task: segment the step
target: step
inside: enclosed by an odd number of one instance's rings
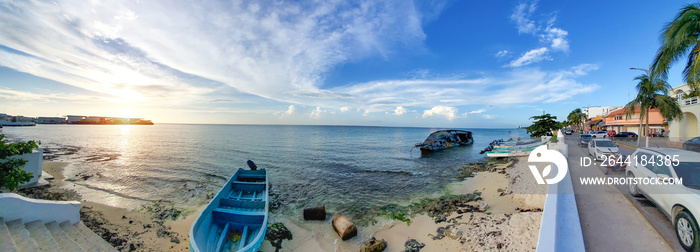
[[[85,251],[67,235],[55,221],[53,221],[45,224],[46,227],[52,235],[54,239],[58,244],[62,251]]]
[[[64,232],[75,242],[82,248],[86,251],[99,251],[99,248],[86,239],[84,235],[75,228],[69,221],[65,221],[60,224],[59,225]]]
[[[7,227],[16,246],[18,251],[22,252],[23,251],[40,251],[38,246],[34,240],[31,237],[29,231],[25,227],[21,219],[17,219],[17,220],[6,222]]]
[[[60,248],[56,242],[53,238],[50,232],[47,230],[45,225],[39,220],[27,223],[24,223],[25,227],[30,233],[31,238],[36,242],[40,250],[46,252],[60,252]]]
[[[14,252],[18,251],[11,237],[10,231],[8,229],[5,223],[3,218],[0,217],[0,251]]]
[[[87,239],[92,243],[96,245],[100,250],[100,251],[107,252],[115,252],[119,251],[117,250],[110,244],[101,237],[95,233],[93,231],[83,224],[82,220],[73,226],[84,235],[86,239]]]

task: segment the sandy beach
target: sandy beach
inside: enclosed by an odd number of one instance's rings
[[[413,239],[427,251],[497,251],[501,250],[518,251],[533,251],[536,246],[545,194],[517,193],[513,191],[533,192],[533,188],[522,188],[535,184],[527,180],[529,171],[524,162],[513,160],[488,164],[473,170],[463,171],[467,178],[447,185],[446,194],[459,196],[477,193],[477,199],[466,204],[455,203],[455,210],[442,216],[423,213],[410,216],[410,224],[382,216],[375,217],[375,223],[365,226],[358,226],[358,236],[343,242],[334,231],[329,217],[324,221],[305,221],[300,218],[272,215],[269,223],[281,222],[292,232],[293,240],[283,240],[281,251],[358,251],[362,243],[373,237],[387,242],[386,251],[403,251],[408,240]],[[82,200],[81,218],[85,224],[121,251],[187,251],[190,225],[204,205],[195,210],[181,210],[166,202],[154,202],[137,209],[126,209]],[[20,192],[39,198],[67,200],[80,200],[80,196],[69,188],[72,184],[64,182],[63,170],[71,163],[46,161],[43,169],[54,177],[49,187],[38,189],[25,189]],[[276,251],[269,241],[264,241],[261,251]]]

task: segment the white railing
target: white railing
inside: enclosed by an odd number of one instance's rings
[[[680,102],[681,106],[686,106],[691,105],[698,104],[698,98],[700,97],[692,97],[690,98],[684,99]]]
[[[565,178],[558,183],[549,185],[541,222],[537,248],[537,252],[563,251],[585,252],[585,248],[583,238],[580,221],[571,179],[570,172],[567,171]],[[568,157],[568,147],[565,142],[565,136],[560,131],[558,134],[558,143],[550,144],[549,148],[559,151],[566,157]]]

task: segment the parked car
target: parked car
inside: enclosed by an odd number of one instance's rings
[[[683,149],[693,151],[700,152],[700,137],[696,137],[694,138],[689,140],[683,143]]]
[[[573,134],[573,130],[571,129],[565,129],[564,128],[563,133],[567,135],[571,135]]]
[[[606,138],[608,136],[606,131],[593,131],[595,132],[591,132],[590,135],[594,138]]]
[[[582,134],[580,135],[579,136],[579,145],[586,146],[587,146],[589,142],[592,138],[593,137],[589,134]]]
[[[615,138],[633,138],[638,136],[634,133],[628,132],[621,132],[613,136]]]
[[[591,139],[588,144],[588,148],[589,154],[593,156],[597,160],[603,159],[603,156],[612,154],[619,153],[619,148],[615,143],[608,139]]]
[[[638,196],[644,196],[652,202],[672,221],[678,241],[686,251],[700,251],[700,231],[698,227],[698,217],[700,217],[700,153],[670,148],[638,148],[632,155],[638,160],[627,165],[626,172],[628,178],[652,178],[682,180],[682,184],[657,184],[629,183],[628,188],[631,195]],[[679,162],[638,162],[640,160],[648,160],[654,156],[670,157]]]
[[[615,130],[611,130],[607,132],[608,137],[609,136],[612,136],[617,134]]]

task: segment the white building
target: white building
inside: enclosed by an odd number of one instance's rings
[[[688,97],[687,96],[691,91],[689,86],[686,83],[672,89],[669,93],[671,96],[676,98],[683,112],[683,116],[680,120],[676,120],[669,122],[669,139],[672,141],[685,141],[689,139],[700,135],[700,129],[698,126],[700,123],[699,116],[700,118],[700,105],[698,96]]]
[[[623,108],[623,106],[610,106],[606,107],[596,106],[594,107],[590,107],[584,108],[583,107],[582,112],[587,115],[587,118],[604,117],[608,115],[609,113],[619,109]]]
[[[66,122],[68,123],[72,123],[75,122],[80,121],[86,117],[87,116],[75,115],[67,115],[66,118],[67,118]]]

